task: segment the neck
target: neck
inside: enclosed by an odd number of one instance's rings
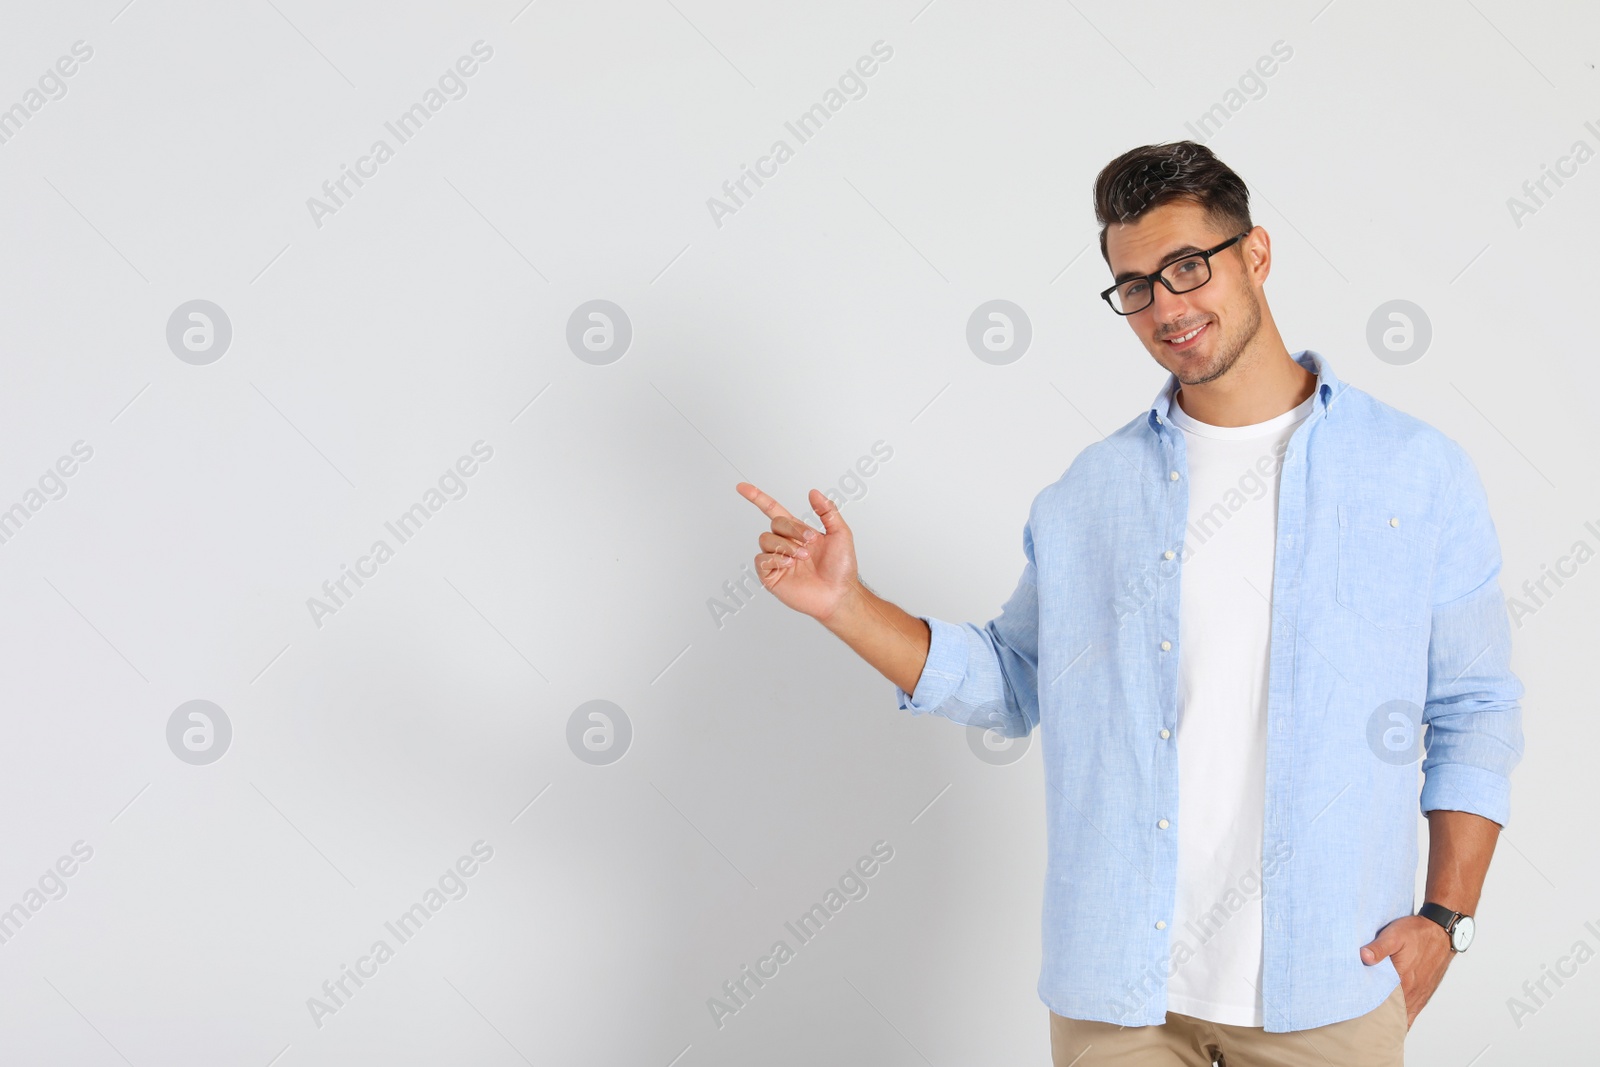
[[[1279,341],[1266,352],[1245,352],[1228,372],[1211,381],[1195,385],[1181,385],[1174,399],[1186,414],[1201,422],[1220,427],[1246,426],[1265,421],[1293,409],[1313,394],[1317,377],[1300,365]]]

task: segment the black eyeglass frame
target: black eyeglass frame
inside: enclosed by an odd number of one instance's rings
[[[1165,265],[1158,271],[1139,277],[1128,278],[1109,287],[1100,294],[1115,313],[1124,317],[1147,310],[1154,302],[1153,283],[1158,281],[1176,296],[1181,294],[1164,275],[1165,270],[1197,257],[1205,261],[1208,273],[1205,281],[1181,293],[1192,292],[1211,281],[1212,273],[1209,261],[1211,257],[1232,246],[1252,231],[1246,230],[1210,249],[1188,254]],[[1111,296],[1122,286],[1139,281],[1143,281],[1152,284],[1150,302],[1136,310],[1124,312],[1118,309]]]

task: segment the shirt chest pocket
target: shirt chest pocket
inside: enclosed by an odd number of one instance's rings
[[[1431,618],[1431,581],[1439,526],[1416,516],[1404,504],[1391,511],[1380,505],[1341,504],[1336,507],[1339,521],[1336,602],[1382,630],[1401,630],[1428,624]]]

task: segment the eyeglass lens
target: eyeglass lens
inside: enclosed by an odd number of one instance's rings
[[[1197,288],[1207,282],[1210,276],[1209,263],[1205,256],[1193,256],[1167,265],[1161,272],[1163,278],[1172,283],[1172,288],[1181,293]],[[1116,289],[1112,295],[1120,312],[1129,314],[1143,309],[1153,301],[1153,285],[1146,279],[1141,278],[1128,281]]]

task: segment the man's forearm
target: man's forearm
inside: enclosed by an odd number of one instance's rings
[[[1472,813],[1452,810],[1436,809],[1426,813],[1429,824],[1429,852],[1425,899],[1466,914],[1474,914],[1498,836],[1500,828],[1494,821]]]
[[[931,631],[925,622],[873,593],[857,578],[853,583],[851,593],[829,617],[818,620],[887,678],[909,694],[914,692],[926,662],[931,643]]]

